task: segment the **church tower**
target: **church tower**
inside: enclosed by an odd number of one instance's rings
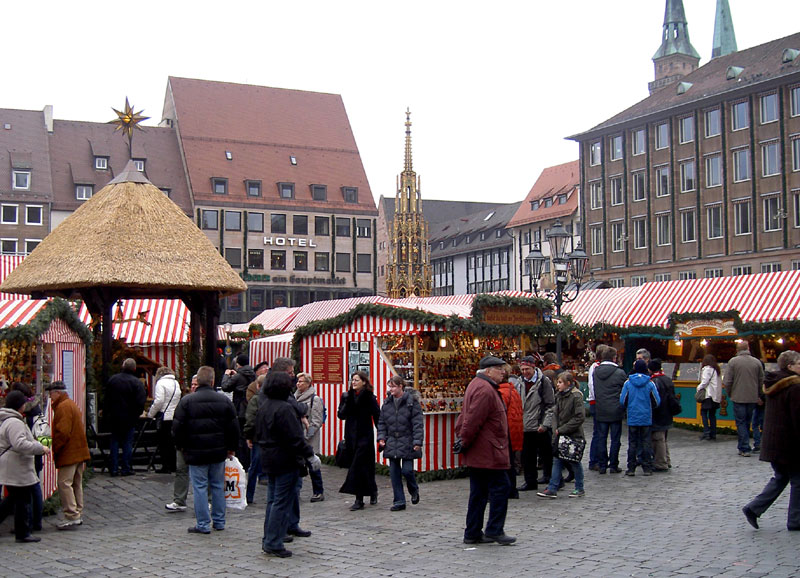
[[[711,57],[712,59],[732,53],[737,51],[737,46],[731,13],[728,0],[717,0],[714,29],[712,52]]]
[[[394,216],[390,232],[388,272],[386,282],[387,293],[390,298],[401,298],[413,296],[430,296],[432,292],[432,278],[430,262],[430,249],[428,243],[428,225],[423,215],[420,191],[420,181],[413,169],[411,149],[411,130],[410,111],[406,110],[406,129],[404,169],[398,179]]]
[[[661,45],[653,57],[655,72],[655,80],[647,85],[651,94],[664,87],[674,83],[697,68],[699,63],[700,57],[689,40],[688,26],[682,0],[666,0],[666,6]]]

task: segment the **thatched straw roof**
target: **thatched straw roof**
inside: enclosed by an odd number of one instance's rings
[[[118,288],[131,296],[139,294],[157,297],[176,297],[185,292],[217,292],[224,296],[245,291],[247,287],[207,238],[180,208],[129,163],[125,170],[66,219],[7,277],[0,290],[11,293],[75,296],[83,289],[103,287]]]

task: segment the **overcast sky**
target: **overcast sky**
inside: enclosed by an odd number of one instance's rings
[[[665,0],[527,0],[483,2],[438,0],[380,1],[184,1],[78,2],[3,2],[0,14],[5,24],[0,40],[5,72],[0,108],[39,109],[52,103],[56,119],[105,121],[116,117],[110,107],[122,108],[126,96],[156,124],[160,119],[168,75],[342,94],[374,197],[395,194],[396,175],[403,169],[405,107],[412,109],[414,168],[421,177],[423,198],[515,202],[523,199],[544,167],[578,159],[577,144],[563,138],[590,128],[647,96],[647,83],[653,79],[652,56],[660,44]],[[730,0],[739,50],[800,31],[800,0]],[[711,53],[716,0],[684,0],[691,41],[705,64]]]

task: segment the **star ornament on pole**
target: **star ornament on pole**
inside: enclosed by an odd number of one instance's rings
[[[120,111],[112,107],[118,118],[108,122],[116,125],[115,132],[121,130],[127,136],[129,143],[129,152],[132,152],[132,141],[134,129],[143,130],[143,128],[138,124],[150,118],[142,115],[142,110],[135,112],[133,108],[130,104],[126,96],[124,111]]]

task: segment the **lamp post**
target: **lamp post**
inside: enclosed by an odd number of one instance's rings
[[[226,344],[225,351],[226,361],[226,365],[230,365],[230,359],[229,359],[232,354],[232,348],[230,344],[230,334],[232,330],[232,325],[229,321],[224,324],[224,328],[226,335]]]
[[[572,246],[572,234],[565,229],[560,220],[556,220],[551,228],[546,231],[545,235],[550,247],[550,257],[544,256],[537,244],[524,259],[529,265],[529,270],[531,293],[553,300],[558,318],[562,316],[562,305],[575,300],[579,293],[582,281],[588,267],[588,256],[579,244],[571,252],[567,253],[568,246]],[[548,259],[552,261],[552,268],[555,288],[541,292],[538,286]],[[559,366],[562,361],[562,337],[560,331],[556,334],[556,353]],[[567,288],[571,280],[575,286],[573,295]]]

